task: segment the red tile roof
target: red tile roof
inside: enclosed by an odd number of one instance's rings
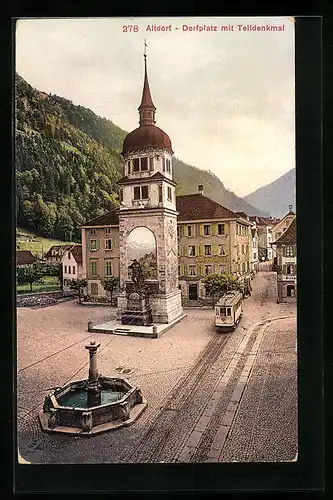
[[[16,264],[19,265],[25,265],[34,263],[37,260],[29,250],[24,250],[20,251],[16,251]]]
[[[176,207],[179,214],[177,219],[180,221],[220,219],[233,218],[238,218],[237,214],[207,197],[198,193],[197,194],[178,196],[176,198]]]
[[[48,258],[53,256],[53,251],[57,251],[56,256],[59,256],[59,250],[61,249],[64,251],[70,248],[73,245],[52,245],[49,250],[45,253],[44,257]]]
[[[221,219],[237,219],[241,216],[207,197],[198,193],[196,194],[177,196],[176,199],[176,208],[179,213],[178,217],[178,221],[202,220]],[[83,228],[93,226],[119,225],[119,220],[117,212],[118,208],[113,210],[87,222],[81,226]]]
[[[101,215],[87,222],[81,226],[83,228],[89,226],[99,226],[118,225],[119,223],[119,218],[117,212],[118,208],[116,208]]]
[[[82,246],[80,245],[74,245],[76,246],[72,246],[69,250],[73,256],[73,257],[78,264],[82,264]]]
[[[282,234],[273,244],[295,245],[296,243],[296,219],[295,217],[289,226]]]

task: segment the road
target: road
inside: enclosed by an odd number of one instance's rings
[[[296,359],[296,304],[277,304],[275,274],[269,271],[260,271],[253,282],[252,296],[245,300],[243,318],[234,333],[219,333],[215,332],[213,309],[186,309],[187,317],[158,339],[149,339],[87,333],[86,328],[88,319],[95,319],[106,314],[103,307],[86,308],[75,303],[65,303],[41,309],[18,308],[18,430],[20,453],[24,459],[33,463],[123,463],[156,462],[253,461],[269,461],[292,460],[297,452]],[[148,402],[148,409],[132,426],[86,439],[42,432],[36,415],[48,389],[74,379],[87,377],[88,361],[84,345],[91,337],[102,342],[98,365],[102,374],[118,374],[125,367],[130,369],[129,380],[139,386]]]

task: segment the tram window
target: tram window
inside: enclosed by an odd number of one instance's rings
[[[225,316],[226,314],[226,308],[225,307],[221,307],[220,310],[220,314],[221,316]]]
[[[229,306],[226,310],[227,314],[225,315],[230,316],[231,316],[231,309]]]

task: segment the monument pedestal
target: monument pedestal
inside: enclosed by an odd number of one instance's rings
[[[122,312],[121,317],[121,323],[124,325],[128,325],[147,326],[152,324],[153,320],[152,315],[152,311],[150,306],[148,297],[143,294],[136,292],[132,292],[129,296],[127,300],[127,305],[126,309]]]
[[[153,322],[156,323],[170,323],[174,321],[183,316],[183,311],[181,297],[181,290],[176,290],[167,294],[160,294],[152,295],[150,299],[150,303],[152,312]]]

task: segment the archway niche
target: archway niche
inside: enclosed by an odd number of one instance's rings
[[[156,245],[156,241],[154,233],[146,227],[142,226],[143,227],[137,227],[130,232],[127,238],[126,245],[126,251],[127,269],[131,264],[135,258],[140,263],[144,279],[157,279],[157,266]],[[131,279],[131,270],[128,268],[128,279]]]

